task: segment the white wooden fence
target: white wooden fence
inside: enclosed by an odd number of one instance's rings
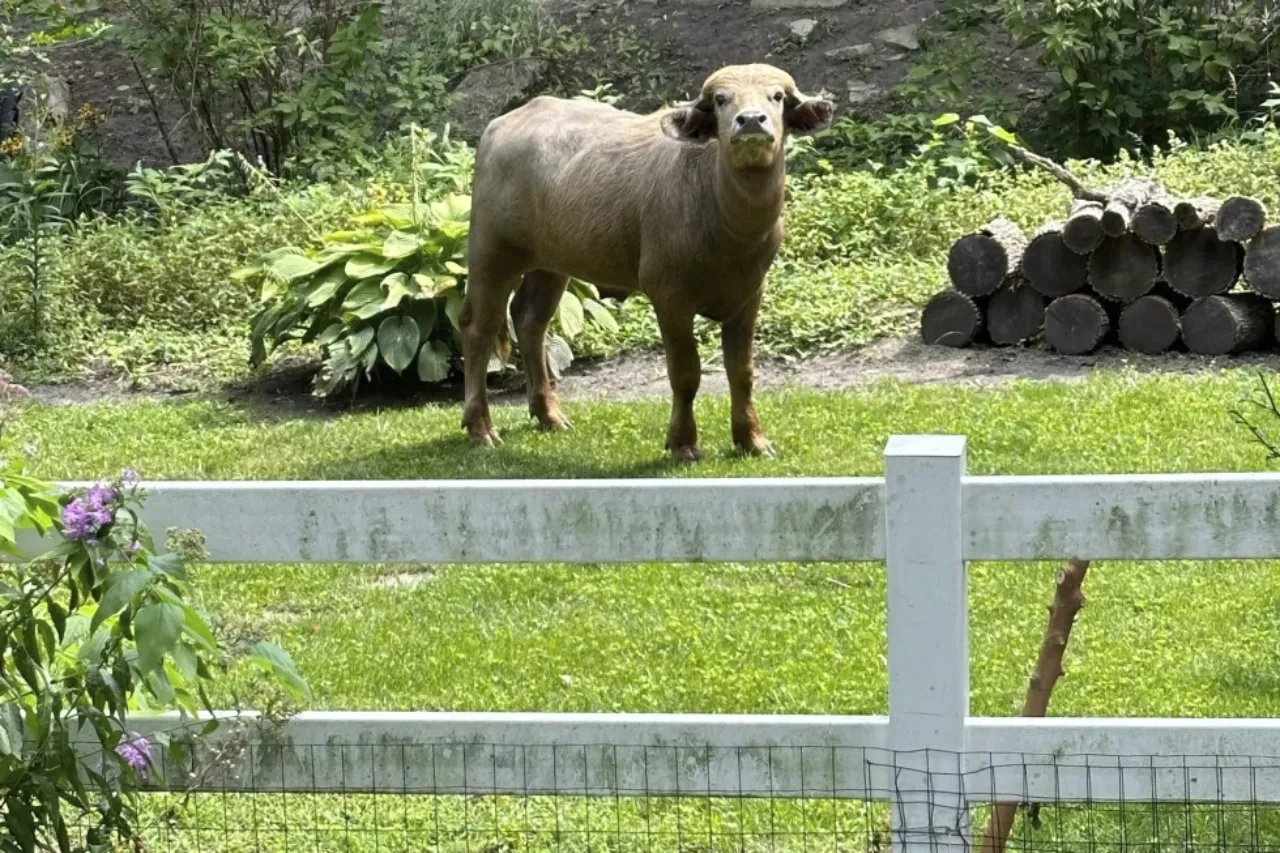
[[[885,561],[888,587],[889,716],[829,716],[360,712],[304,712],[273,732],[258,731],[239,767],[216,782],[222,788],[259,792],[300,791],[625,795],[694,793],[706,795],[891,799],[895,846],[907,851],[966,843],[968,804],[1009,798],[1029,801],[1184,801],[1280,803],[1280,721],[1267,719],[1026,719],[969,717],[966,560],[1280,558],[1280,475],[965,476],[965,438],[954,436],[895,436],[887,443],[884,478],[373,482],[151,482],[144,516],[153,530],[196,526],[206,534],[213,562],[546,563]],[[133,720],[139,731],[186,730],[192,721],[157,715]],[[159,784],[187,785],[186,776]]]

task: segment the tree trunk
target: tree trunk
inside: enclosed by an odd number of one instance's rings
[[[1067,248],[1078,254],[1086,255],[1095,250],[1105,237],[1101,223],[1104,208],[1101,203],[1085,199],[1078,199],[1073,202],[1071,212],[1062,230],[1062,239]]]
[[[931,345],[940,345],[961,348],[969,346],[977,338],[983,327],[982,310],[974,300],[962,293],[949,289],[936,294],[926,305],[921,315],[921,330],[924,343]]]
[[[1028,240],[1016,224],[998,217],[974,233],[963,236],[952,245],[948,259],[948,271],[953,288],[969,296],[985,296],[994,292],[1011,275],[1019,272]]]
[[[1242,252],[1239,244],[1221,240],[1214,226],[1206,225],[1179,232],[1166,248],[1164,258],[1164,278],[1174,290],[1192,298],[1221,294],[1230,290],[1239,276]]]
[[[1087,259],[1070,250],[1064,243],[1061,223],[1051,223],[1042,228],[1029,243],[1023,257],[1023,271],[1032,287],[1048,298],[1056,298],[1073,293],[1084,287],[1087,275]]]
[[[1163,353],[1173,348],[1178,342],[1180,335],[1180,314],[1178,305],[1164,296],[1148,294],[1127,305],[1119,316],[1118,333],[1122,346],[1133,351],[1151,355]]]
[[[1240,196],[1234,196],[1224,201],[1217,214],[1216,225],[1220,239],[1240,243],[1246,242],[1263,230],[1266,222],[1266,210],[1263,204],[1256,199]]]
[[[1010,345],[1020,343],[1036,336],[1043,327],[1046,303],[1045,297],[1029,285],[1026,280],[1019,278],[1005,284],[992,295],[986,309],[987,333],[992,343],[999,345]]]
[[[1244,276],[1249,286],[1254,290],[1272,299],[1280,299],[1280,224],[1265,229],[1248,242],[1244,252],[1243,269]]]
[[[1220,200],[1207,196],[1188,199],[1177,202],[1174,209],[1174,213],[1177,224],[1179,230],[1192,230],[1215,222],[1217,213],[1221,205]]]
[[[1274,334],[1274,307],[1270,301],[1259,294],[1247,292],[1203,297],[1196,300],[1186,309],[1181,322],[1183,341],[1192,352],[1209,355],[1223,355],[1261,348],[1270,342]]]
[[[1096,251],[1089,257],[1088,266],[1089,283],[1097,293],[1107,298],[1127,303],[1150,291],[1160,274],[1160,257],[1159,250],[1145,243],[1134,234],[1126,234],[1120,237],[1108,237]]]
[[[1045,717],[1055,682],[1064,675],[1063,660],[1076,617],[1085,604],[1082,588],[1090,561],[1070,560],[1056,575],[1054,600],[1049,609],[1049,619],[1033,673],[1029,681],[1022,713],[1023,717]],[[993,808],[986,832],[978,848],[978,853],[1004,853],[1017,808],[1017,803],[998,803]]]
[[[1155,246],[1163,246],[1170,242],[1176,234],[1178,229],[1176,218],[1173,211],[1175,204],[1167,195],[1159,193],[1137,208],[1132,221],[1132,231],[1146,243]]]
[[[1082,355],[1094,351],[1104,340],[1111,327],[1111,321],[1107,310],[1098,298],[1084,293],[1074,293],[1054,300],[1046,309],[1045,324],[1045,341],[1055,350],[1066,355]]]
[[[1151,198],[1160,189],[1152,179],[1134,178],[1122,182],[1109,192],[1109,199],[1102,215],[1101,224],[1105,234],[1112,237],[1122,236],[1130,230],[1132,220],[1137,209]]]

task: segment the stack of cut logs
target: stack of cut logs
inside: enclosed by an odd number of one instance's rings
[[[1275,300],[1280,300],[1280,225],[1267,226],[1264,204],[1249,197],[1174,199],[1151,179],[1130,179],[1103,193],[1078,194],[1066,220],[1049,223],[1029,238],[1015,225],[1002,217],[959,239],[949,251],[948,270],[952,287],[936,295],[924,309],[920,325],[925,343],[962,347],[979,340],[1009,346],[1042,337],[1051,348],[1064,354],[1083,355],[1114,339],[1126,349],[1154,355],[1182,345],[1194,353],[1222,355],[1269,347],[1278,338]]]

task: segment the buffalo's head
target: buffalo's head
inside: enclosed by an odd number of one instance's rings
[[[807,96],[800,92],[789,74],[767,64],[723,67],[707,78],[696,100],[678,105],[663,116],[662,127],[667,135],[684,141],[703,142],[718,139],[730,165],[736,169],[773,167],[782,155],[785,136],[813,133],[830,125],[836,104],[824,98]]]

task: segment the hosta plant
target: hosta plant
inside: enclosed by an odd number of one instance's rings
[[[327,396],[386,370],[432,383],[446,379],[460,364],[461,350],[459,314],[465,292],[470,196],[454,193],[434,201],[390,204],[354,217],[351,228],[325,235],[317,248],[284,247],[265,254],[255,264],[236,273],[236,278],[260,282],[260,304],[251,324],[252,365],[260,365],[273,349],[289,341],[319,344],[325,361],[315,381],[315,394]],[[580,334],[589,320],[616,329],[615,320],[593,286],[574,281],[562,299],[548,345],[550,368],[557,376],[573,359],[568,342]],[[487,366],[492,373],[507,368],[515,333],[509,318],[507,334]]]

